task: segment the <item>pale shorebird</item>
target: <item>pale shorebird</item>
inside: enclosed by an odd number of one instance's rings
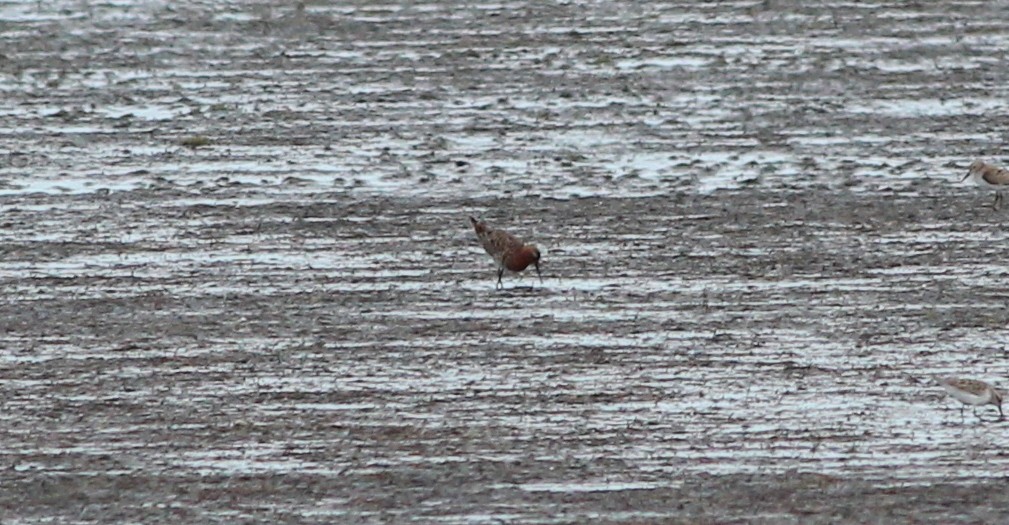
[[[975,407],[990,404],[994,405],[998,408],[1000,420],[1004,417],[1001,406],[1002,398],[1000,393],[993,387],[989,384],[978,380],[954,378],[940,378],[939,382],[949,395],[967,405],[971,405]],[[961,406],[961,419],[963,416],[963,406]]]
[[[1009,170],[1004,169],[994,165],[976,159],[969,167],[969,171],[961,181],[962,182],[970,178],[979,186],[983,188],[995,190],[997,194],[993,203],[993,209],[998,210],[998,204],[1003,200],[1002,191],[1009,188]]]
[[[539,266],[540,254],[539,250],[532,244],[526,244],[513,235],[503,230],[490,228],[486,223],[470,217],[477,236],[486,252],[494,259],[498,267],[498,279],[496,287],[503,287],[502,278],[505,269],[514,272],[520,272],[526,269],[530,264],[534,265],[542,284],[542,277]]]

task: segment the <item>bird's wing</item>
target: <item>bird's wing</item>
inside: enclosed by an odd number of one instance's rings
[[[1009,185],[1009,170],[990,165],[986,165],[981,174],[983,180],[989,184],[996,185]]]

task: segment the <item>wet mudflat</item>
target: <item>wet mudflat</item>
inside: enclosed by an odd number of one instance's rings
[[[1001,481],[1009,462],[993,407],[964,418],[932,382],[932,374],[966,374],[996,380],[1003,378],[1005,306],[1001,219],[972,194],[906,191],[891,193],[736,191],[625,199],[525,200],[510,225],[544,247],[545,284],[530,276],[507,279],[505,290],[494,290],[494,268],[476,244],[465,217],[515,207],[515,200],[363,199],[327,193],[302,201],[235,206],[239,193],[224,189],[219,204],[186,205],[182,191],[140,190],[98,197],[36,196],[7,199],[4,221],[4,356],[3,509],[26,518],[56,515],[99,521],[157,516],[197,520],[263,519],[495,521],[605,521],[724,520],[815,521],[808,513],[846,513],[854,521],[904,515],[1004,520]],[[912,511],[906,499],[941,503]]]
[[[161,521],[216,522],[665,523],[1006,522],[1007,426],[990,406],[964,416],[933,382],[936,375],[964,375],[1006,386],[1006,214],[986,208],[993,196],[956,183],[974,156],[998,161],[1007,94],[1005,12],[976,3],[639,3],[631,8],[596,2],[429,3],[369,2],[295,6],[185,2],[172,3],[0,2],[0,145],[0,339],[0,513],[4,523]],[[473,214],[540,245],[546,282],[511,276],[495,291],[495,270],[468,227]]]

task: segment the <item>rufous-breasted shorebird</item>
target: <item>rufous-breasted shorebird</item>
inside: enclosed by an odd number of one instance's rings
[[[939,382],[949,395],[967,405],[971,405],[975,407],[990,404],[994,405],[998,408],[1000,419],[1004,418],[1001,406],[1002,398],[1000,393],[992,386],[982,381],[972,379],[950,378],[940,378]],[[961,418],[963,415],[963,407],[961,407]]]
[[[530,264],[534,265],[541,282],[542,278],[539,265],[540,257],[540,252],[534,245],[525,243],[513,235],[503,230],[491,228],[485,223],[470,217],[477,236],[486,252],[493,258],[498,267],[498,279],[496,287],[503,287],[502,279],[505,269],[514,272],[520,272],[526,269]]]
[[[1009,188],[1009,170],[1007,170],[980,160],[975,160],[970,166],[968,172],[961,181],[962,182],[970,177],[980,187],[996,191],[996,196],[992,205],[995,210],[999,209],[998,205],[1003,200],[1002,191]]]

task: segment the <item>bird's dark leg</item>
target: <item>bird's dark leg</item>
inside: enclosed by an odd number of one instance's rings
[[[1000,191],[996,191],[996,194],[995,199],[992,206],[994,210],[998,211],[999,207],[1000,206],[998,206],[1002,199],[1002,195]]]
[[[503,278],[504,269],[500,268],[498,272],[498,278],[496,288],[499,288],[503,287],[502,276]]]

